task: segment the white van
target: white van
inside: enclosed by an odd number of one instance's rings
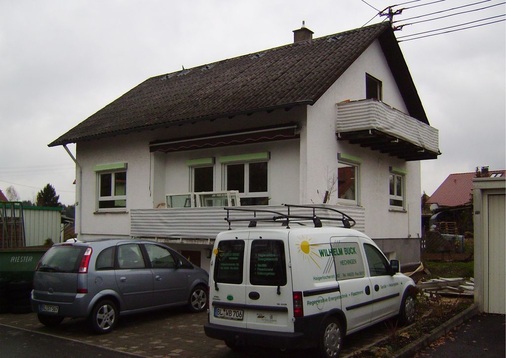
[[[239,350],[248,346],[259,346],[285,349],[292,348],[318,348],[322,357],[337,357],[341,349],[343,337],[387,318],[399,315],[402,322],[411,323],[415,316],[415,282],[399,272],[399,263],[396,259],[389,262],[374,242],[363,233],[349,228],[355,223],[352,218],[334,209],[320,206],[286,205],[287,213],[275,212],[266,209],[226,208],[229,225],[236,221],[251,221],[248,229],[230,230],[219,234],[215,240],[210,269],[209,321],[204,328],[207,336],[222,340],[232,349]],[[343,227],[324,226],[321,222],[342,221]],[[277,227],[259,227],[265,221],[278,222]],[[313,222],[306,227],[308,218]],[[240,217],[233,218],[234,213]]]

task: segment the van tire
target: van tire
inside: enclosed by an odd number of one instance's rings
[[[199,285],[195,287],[191,291],[188,302],[188,307],[191,312],[196,313],[204,311],[206,309],[208,301],[208,290],[203,285]]]
[[[243,352],[245,351],[247,347],[244,345],[239,343],[234,340],[225,340],[225,345],[230,349],[235,352]]]
[[[105,299],[98,302],[94,307],[91,314],[90,318],[90,323],[92,328],[96,333],[100,334],[104,334],[109,333],[113,330],[116,325],[118,319],[119,313],[116,305],[113,301],[108,299]]]
[[[408,325],[414,323],[416,315],[416,301],[414,295],[408,292],[406,292],[403,297],[399,313],[399,319],[400,323],[404,325]]]
[[[337,358],[339,355],[342,348],[343,334],[342,324],[337,317],[331,316],[324,320],[320,329],[319,338],[319,350],[321,358]]]
[[[40,323],[41,323],[45,326],[49,327],[53,327],[57,326],[63,321],[64,317],[62,316],[55,316],[39,314],[37,316]]]

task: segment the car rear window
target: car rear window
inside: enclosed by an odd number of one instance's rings
[[[56,272],[77,273],[82,256],[86,248],[82,246],[67,246],[63,245],[61,246],[54,246],[50,248],[42,258],[37,271]]]
[[[254,285],[281,286],[286,285],[287,281],[284,244],[279,240],[253,240],[251,248],[250,273],[250,282]]]
[[[245,244],[243,240],[236,240],[232,241],[221,241],[218,245],[218,250],[216,258],[214,277],[215,282],[237,284],[241,284],[243,281],[243,272],[244,250]]]

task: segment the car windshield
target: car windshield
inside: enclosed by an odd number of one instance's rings
[[[54,272],[77,272],[79,266],[80,260],[85,249],[84,247],[74,246],[55,246],[50,248],[42,258],[37,271]]]

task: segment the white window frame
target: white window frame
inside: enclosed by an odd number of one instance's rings
[[[390,170],[389,177],[388,187],[389,199],[389,206],[391,210],[405,211],[406,201],[406,173],[399,170]],[[398,184],[399,180],[401,181],[400,185],[401,191],[400,195],[398,192]],[[402,205],[396,205],[392,202],[400,201]],[[393,178],[393,187],[394,193],[391,192],[391,184]]]
[[[188,160],[187,165],[189,168],[190,173],[189,175],[190,179],[189,186],[189,191],[196,192],[195,187],[195,170],[202,168],[212,168],[212,189],[203,191],[211,191],[215,190],[215,160],[213,156],[209,158],[203,158]]]
[[[127,163],[116,163],[114,164],[96,165],[94,169],[96,173],[96,208],[98,212],[121,211],[126,211],[127,207],[127,176],[128,178],[127,169]],[[101,196],[101,190],[102,178],[106,175],[111,175],[111,181],[110,185],[111,191],[111,195]],[[116,190],[116,175],[121,173],[125,175],[124,194],[115,194]],[[101,207],[101,202],[110,202],[108,201],[117,202],[124,202],[124,205],[109,207]]]
[[[359,205],[360,201],[360,165],[361,161],[360,158],[355,157],[341,153],[338,153],[338,172],[341,165],[355,168],[354,169],[354,173],[355,177],[354,182],[354,186],[355,198],[353,199],[339,198],[339,173],[337,176],[337,189],[336,187],[337,195],[337,199],[339,203],[343,203],[354,204]]]
[[[266,152],[264,153],[257,153],[242,155],[223,157],[219,159],[222,164],[222,190],[227,190],[228,180],[228,165],[244,165],[244,188],[238,192],[241,199],[256,198],[270,198],[269,191],[269,165],[270,153]],[[250,171],[250,164],[255,164],[258,163],[265,163],[267,167],[267,191],[263,192],[251,192],[250,189],[249,177]]]

